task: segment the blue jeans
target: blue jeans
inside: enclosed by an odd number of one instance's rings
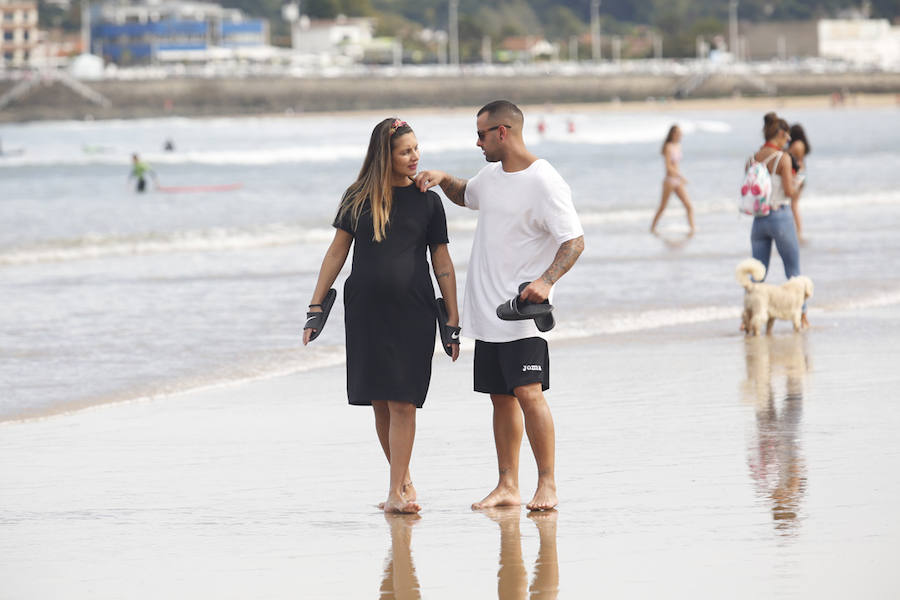
[[[751,236],[752,256],[764,264],[768,273],[773,240],[783,263],[785,275],[787,279],[800,274],[799,255],[799,245],[793,215],[790,206],[786,205],[764,217],[755,217],[752,225]],[[804,314],[807,308],[804,302],[803,310]]]

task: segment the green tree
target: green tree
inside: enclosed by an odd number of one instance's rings
[[[571,9],[561,6],[557,6],[550,9],[544,19],[544,30],[547,37],[551,39],[567,39],[573,35],[578,35],[584,33],[588,27]]]
[[[326,19],[333,19],[339,14],[339,6],[337,0],[306,0],[302,9],[303,13],[313,18]]]
[[[339,5],[339,12],[345,15],[354,17],[370,16],[375,13],[370,1],[371,0],[340,0]]]

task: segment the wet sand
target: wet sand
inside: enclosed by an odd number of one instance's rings
[[[495,470],[488,400],[470,391],[472,352],[453,365],[437,354],[431,394],[419,417],[412,473],[424,509],[420,517],[386,517],[374,507],[384,497],[388,470],[377,444],[370,409],[346,406],[343,366],[260,381],[0,426],[0,598],[72,598],[509,598],[663,597],[672,598],[886,598],[900,595],[900,575],[894,565],[900,544],[900,448],[895,439],[900,426],[899,307],[888,306],[864,311],[812,311],[813,330],[799,336],[779,322],[772,337],[746,340],[737,332],[738,308],[733,319],[553,344],[550,399],[557,425],[560,510],[534,516],[519,508],[475,513],[467,507],[494,486]],[[530,497],[536,475],[527,445],[523,450],[523,496]]]

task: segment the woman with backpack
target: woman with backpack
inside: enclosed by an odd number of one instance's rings
[[[763,131],[765,142],[746,164],[747,171],[757,163],[764,165],[771,180],[771,190],[768,197],[762,202],[769,205],[768,214],[755,213],[751,234],[752,256],[764,264],[768,272],[773,241],[782,259],[786,278],[790,278],[800,274],[799,257],[799,241],[802,229],[798,204],[800,189],[795,184],[790,154],[783,150],[791,140],[789,124],[771,111],[765,115]],[[809,326],[804,303],[802,318],[803,329]]]

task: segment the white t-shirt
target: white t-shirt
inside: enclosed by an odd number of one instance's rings
[[[490,163],[466,184],[465,206],[480,212],[468,268],[462,316],[462,333],[467,336],[489,342],[506,342],[529,337],[542,336],[532,320],[504,321],[495,315],[497,306],[517,294],[520,283],[537,280],[552,263],[561,244],[584,234],[573,204],[569,186],[546,160],[539,159],[523,170],[510,173],[503,171],[501,162]]]

